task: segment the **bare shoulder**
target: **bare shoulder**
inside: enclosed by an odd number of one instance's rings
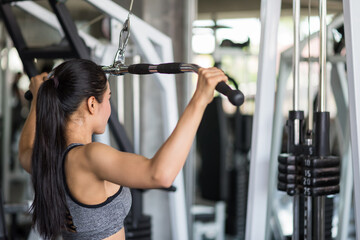
[[[94,142],[84,145],[84,149],[86,157],[90,160],[94,160],[99,157],[104,157],[110,153],[117,150],[105,144],[98,142]]]
[[[115,180],[111,176],[119,174],[120,167],[117,167],[120,163],[119,159],[122,159],[122,153],[114,148],[105,144],[97,142],[93,142],[88,144],[84,146],[84,152],[86,160],[86,168],[91,172],[96,175],[98,179],[110,181],[117,184],[122,183]]]
[[[110,146],[98,142],[85,145],[83,149],[86,160],[86,170],[94,174],[99,180],[103,180],[124,186],[141,188],[146,187],[154,186],[150,183],[153,182],[152,174],[152,166],[151,161],[145,157],[140,155],[120,151]]]
[[[88,160],[91,165],[96,165],[100,163],[104,163],[116,157],[120,152],[112,147],[102,143],[96,142],[91,142],[93,143],[86,144],[84,147],[84,151],[86,159]]]

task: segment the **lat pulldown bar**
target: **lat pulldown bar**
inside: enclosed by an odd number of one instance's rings
[[[135,64],[127,66],[123,65],[113,66],[115,65],[109,66],[103,66],[102,68],[104,72],[113,75],[123,75],[128,73],[133,74],[139,74],[141,75],[157,73],[172,74],[176,74],[180,73],[191,72],[198,73],[200,68],[197,64],[175,63],[166,63],[164,64],[155,65],[153,64]],[[231,89],[225,82],[221,82],[217,84],[215,89],[219,92],[226,96],[233,105],[237,106],[241,106],[244,101],[244,97],[243,93],[239,90],[235,89]],[[25,92],[25,98],[29,100],[33,99],[30,91]],[[51,71],[49,75],[53,74]]]
[[[181,73],[190,72],[198,73],[200,68],[197,64],[177,63],[165,63],[157,65],[151,64],[135,64],[127,66],[123,65],[115,66],[106,66],[102,67],[105,73],[108,73],[114,75],[122,75],[127,73],[144,75],[147,74],[159,73],[168,74],[177,74]],[[233,105],[238,106],[242,105],[244,101],[244,96],[242,92],[238,90],[234,90],[229,87],[225,82],[221,82],[217,84],[215,89],[219,92],[226,96]]]

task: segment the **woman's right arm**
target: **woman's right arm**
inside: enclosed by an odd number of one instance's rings
[[[171,135],[153,157],[149,159],[139,155],[120,152],[108,146],[97,143],[93,143],[88,146],[88,158],[90,162],[91,171],[95,173],[100,179],[107,180],[122,185],[135,188],[151,188],[166,187],[170,186],[183,166],[189,152],[207,104],[212,101],[215,87],[221,81],[226,81],[227,77],[222,71],[216,68],[200,69],[199,74],[197,88],[193,96],[179,120]]]
[[[31,104],[30,111],[24,125],[23,129],[21,133],[19,144],[19,159],[22,166],[27,172],[31,173],[31,160],[34,141],[35,137],[36,115],[36,104],[37,92],[40,86],[44,81],[48,74],[47,73],[43,73],[32,78],[30,84],[29,88],[32,93],[33,97]]]

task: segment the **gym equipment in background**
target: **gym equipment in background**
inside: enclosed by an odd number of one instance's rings
[[[287,192],[288,195],[293,196],[293,229],[292,240],[298,240],[303,239],[307,240],[311,239],[324,240],[332,239],[332,218],[333,206],[332,199],[326,198],[327,196],[339,193],[340,189],[340,158],[336,156],[330,156],[330,149],[329,135],[330,127],[330,115],[325,108],[326,94],[325,90],[326,68],[326,0],[320,1],[320,18],[321,22],[320,31],[320,77],[318,97],[318,108],[314,115],[314,119],[308,118],[309,121],[314,121],[314,129],[306,129],[304,114],[299,108],[299,69],[300,53],[299,49],[300,31],[299,25],[300,21],[300,0],[295,0],[293,5],[294,11],[294,40],[293,75],[294,84],[293,91],[293,110],[289,112],[289,118],[286,125],[288,136],[288,144],[287,149],[288,153],[282,154],[278,157],[278,190]],[[312,122],[308,126],[313,126]]]

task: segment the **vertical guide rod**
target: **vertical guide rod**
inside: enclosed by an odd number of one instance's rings
[[[308,0],[308,130],[312,132],[313,126],[313,108],[311,92],[311,63],[310,61],[311,53],[311,4],[312,0]],[[304,213],[304,240],[312,240],[312,197],[307,196],[309,197],[304,197],[304,209],[306,209]],[[307,139],[306,145],[312,145],[312,139]]]
[[[325,96],[326,98],[325,91],[326,69],[326,21],[327,7],[326,9],[327,0],[318,0],[320,1],[319,5],[320,17],[320,53],[319,64],[320,68],[319,95],[319,100],[318,111],[320,112],[324,112],[326,111],[325,106]]]
[[[313,109],[311,91],[311,64],[310,60],[311,56],[311,27],[310,29],[311,23],[311,0],[309,0],[308,5],[308,129],[311,130],[313,129]]]
[[[293,110],[298,112],[299,108],[299,74],[300,52],[300,43],[299,45],[300,39],[300,0],[293,0],[293,11],[294,33],[294,41],[293,64]],[[294,125],[295,130],[294,131],[294,144],[299,146],[300,142],[300,124],[299,120],[295,120]]]
[[[294,48],[293,57],[293,111],[299,111],[299,73],[300,51],[300,43],[299,45],[300,39],[300,0],[293,0],[293,12],[294,34]],[[300,205],[300,198],[299,194],[295,193],[293,201],[293,231],[292,240],[300,240],[300,213],[299,209]],[[300,145],[300,122],[297,118],[294,122],[294,145]]]
[[[320,27],[320,50],[319,65],[320,69],[319,84],[319,91],[318,112],[326,112],[325,105],[326,96],[325,91],[326,69],[326,28],[327,0],[319,0],[319,5]],[[313,198],[314,210],[313,208],[314,213],[313,232],[314,239],[323,240],[325,239],[325,196],[321,196]]]
[[[294,83],[293,96],[293,110],[298,112],[299,108],[299,72],[300,50],[300,44],[299,46],[300,38],[300,0],[293,0],[293,11],[294,33],[294,44],[293,65],[293,79]]]

